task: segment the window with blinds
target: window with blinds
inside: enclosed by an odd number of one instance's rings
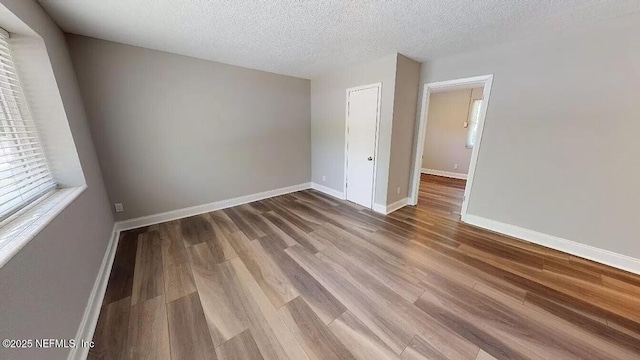
[[[50,173],[38,136],[34,122],[30,115],[11,55],[10,47],[8,42],[9,36],[6,32],[0,30],[0,221],[2,221],[53,189],[56,185]]]
[[[482,99],[477,99],[473,100],[469,117],[469,123],[466,144],[466,148],[472,148],[476,145],[477,133],[479,123],[482,104]]]

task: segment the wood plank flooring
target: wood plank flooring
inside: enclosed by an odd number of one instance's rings
[[[640,359],[640,276],[461,223],[458,219],[465,181],[423,175],[418,206],[402,208],[386,217],[311,189],[215,212],[122,233],[94,338],[96,347],[90,350],[89,359],[404,359]]]

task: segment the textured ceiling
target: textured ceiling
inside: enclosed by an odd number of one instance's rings
[[[278,73],[308,78],[395,52],[399,52],[419,61],[470,50],[571,27],[587,25],[602,20],[640,11],[640,0],[451,0],[339,1],[333,0],[311,1],[280,0],[260,1],[234,0],[219,1],[213,0],[40,0],[41,4],[64,31],[123,43]]]

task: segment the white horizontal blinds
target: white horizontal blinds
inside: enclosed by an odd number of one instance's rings
[[[11,56],[8,41],[8,35],[0,31],[0,220],[3,220],[56,186],[48,168],[37,134],[34,122],[30,116]]]
[[[479,123],[480,115],[482,104],[482,99],[473,100],[471,107],[469,123],[466,144],[466,148],[472,148],[475,146],[477,138],[477,132]]]

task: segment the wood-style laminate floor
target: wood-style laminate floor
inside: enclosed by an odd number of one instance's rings
[[[640,359],[640,277],[576,257],[463,224],[458,217],[465,181],[423,176],[418,207],[406,207],[386,217],[312,190],[304,191],[124,233],[120,240],[115,259],[89,358],[95,359],[342,359]]]

